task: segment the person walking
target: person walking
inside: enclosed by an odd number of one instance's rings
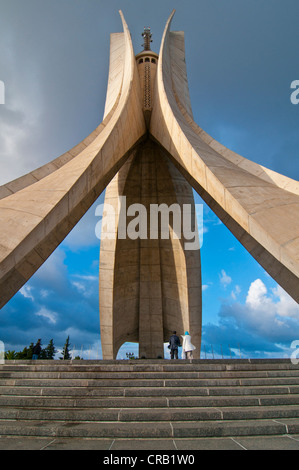
[[[176,334],[176,331],[173,331],[173,333],[169,341],[169,345],[168,347],[170,350],[171,359],[178,359],[178,347],[182,346],[179,338]]]
[[[188,331],[186,331],[184,336],[182,335],[181,334],[183,341],[182,348],[183,346],[182,354],[182,358],[185,359],[192,359],[193,357],[193,350],[197,349],[196,348],[191,342],[191,337]]]
[[[38,340],[35,346],[34,345],[32,352],[33,350],[32,360],[37,360],[40,354],[41,350],[41,339],[38,339]]]

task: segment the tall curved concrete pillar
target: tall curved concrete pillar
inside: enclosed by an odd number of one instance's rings
[[[186,103],[187,83],[184,52],[184,40],[182,32],[171,32],[170,27],[174,11],[168,21],[163,35],[159,57],[150,133],[169,153],[173,162],[191,185],[249,252],[270,275],[299,303],[299,183],[242,157],[222,145],[197,126]]]
[[[0,188],[0,212],[1,222],[0,245],[0,308],[26,283],[67,235],[102,192],[129,156],[132,149],[145,134],[146,130],[143,116],[138,74],[129,31],[122,14],[124,31],[121,35],[122,75],[121,87],[116,80],[117,95],[111,107],[109,101],[106,115],[102,123],[87,137],[72,149],[48,164],[16,180],[6,184]],[[108,90],[109,95],[114,84],[109,83]]]
[[[105,205],[116,209],[121,197],[131,209],[136,204],[143,205],[147,214],[153,205],[165,204],[169,207],[175,203],[180,209],[189,206],[195,230],[194,203],[192,193],[192,186],[265,270],[299,303],[299,183],[252,162],[229,150],[206,133],[193,120],[186,71],[183,32],[171,32],[170,26],[174,11],[166,24],[159,55],[147,49],[135,57],[128,28],[122,14],[123,32],[111,35],[110,66],[104,120],[91,134],[75,147],[46,165],[0,187],[0,308],[4,305],[30,278],[67,235],[106,187]],[[201,325],[201,283],[199,250],[187,250],[184,238],[152,237],[147,226],[146,236],[139,238],[118,236],[122,213],[115,211],[114,224],[105,226],[102,235],[100,261],[100,323],[104,358],[115,358],[119,347],[126,341],[139,341],[141,357],[163,357],[163,341],[167,341],[172,330],[190,330],[198,356],[200,351]],[[169,222],[170,231],[174,231],[173,222]]]

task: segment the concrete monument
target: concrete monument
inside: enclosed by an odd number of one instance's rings
[[[137,238],[118,236],[122,213],[117,209],[121,200],[130,208],[142,205],[149,214],[151,206],[188,207],[194,234],[196,227],[192,187],[260,264],[298,303],[299,296],[299,183],[242,157],[225,147],[210,136],[193,121],[186,71],[183,32],[170,31],[172,12],[163,35],[159,55],[150,50],[151,34],[147,27],[144,31],[144,51],[134,56],[130,33],[122,14],[123,32],[111,35],[109,76],[104,118],[101,124],[79,144],[51,162],[5,185],[0,188],[0,304],[1,308],[20,289],[44,262],[106,188],[105,206],[114,207],[116,215],[113,232],[109,234],[109,224],[104,225],[100,251],[100,320],[103,355],[105,359],[114,359],[119,348],[126,340],[139,342],[140,357],[151,358],[163,357],[163,342],[168,341],[173,329],[179,332],[190,331],[196,349],[194,357],[199,357],[201,337],[201,275],[199,250],[187,250],[184,237],[164,237],[159,226],[159,237],[152,237],[152,227],[146,226],[145,236]],[[169,212],[169,230],[174,234],[174,215]]]

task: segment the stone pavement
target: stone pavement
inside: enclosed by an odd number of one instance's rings
[[[180,451],[192,450],[196,451],[207,450],[299,450],[299,434],[295,435],[274,436],[242,437],[212,438],[184,439],[153,439],[149,440],[143,439],[83,439],[65,438],[17,437],[0,437],[0,450],[73,450],[122,451],[135,451],[139,450],[148,451]]]

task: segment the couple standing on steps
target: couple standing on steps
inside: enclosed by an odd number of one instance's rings
[[[192,359],[193,357],[193,350],[197,348],[191,343],[191,336],[190,336],[188,331],[186,331],[184,337],[182,334],[181,336],[183,340],[183,344],[181,345],[180,338],[176,335],[176,331],[173,331],[173,335],[170,338],[168,347],[170,350],[171,359],[178,359],[178,347],[182,346],[182,347],[183,349],[182,355],[182,359]]]

